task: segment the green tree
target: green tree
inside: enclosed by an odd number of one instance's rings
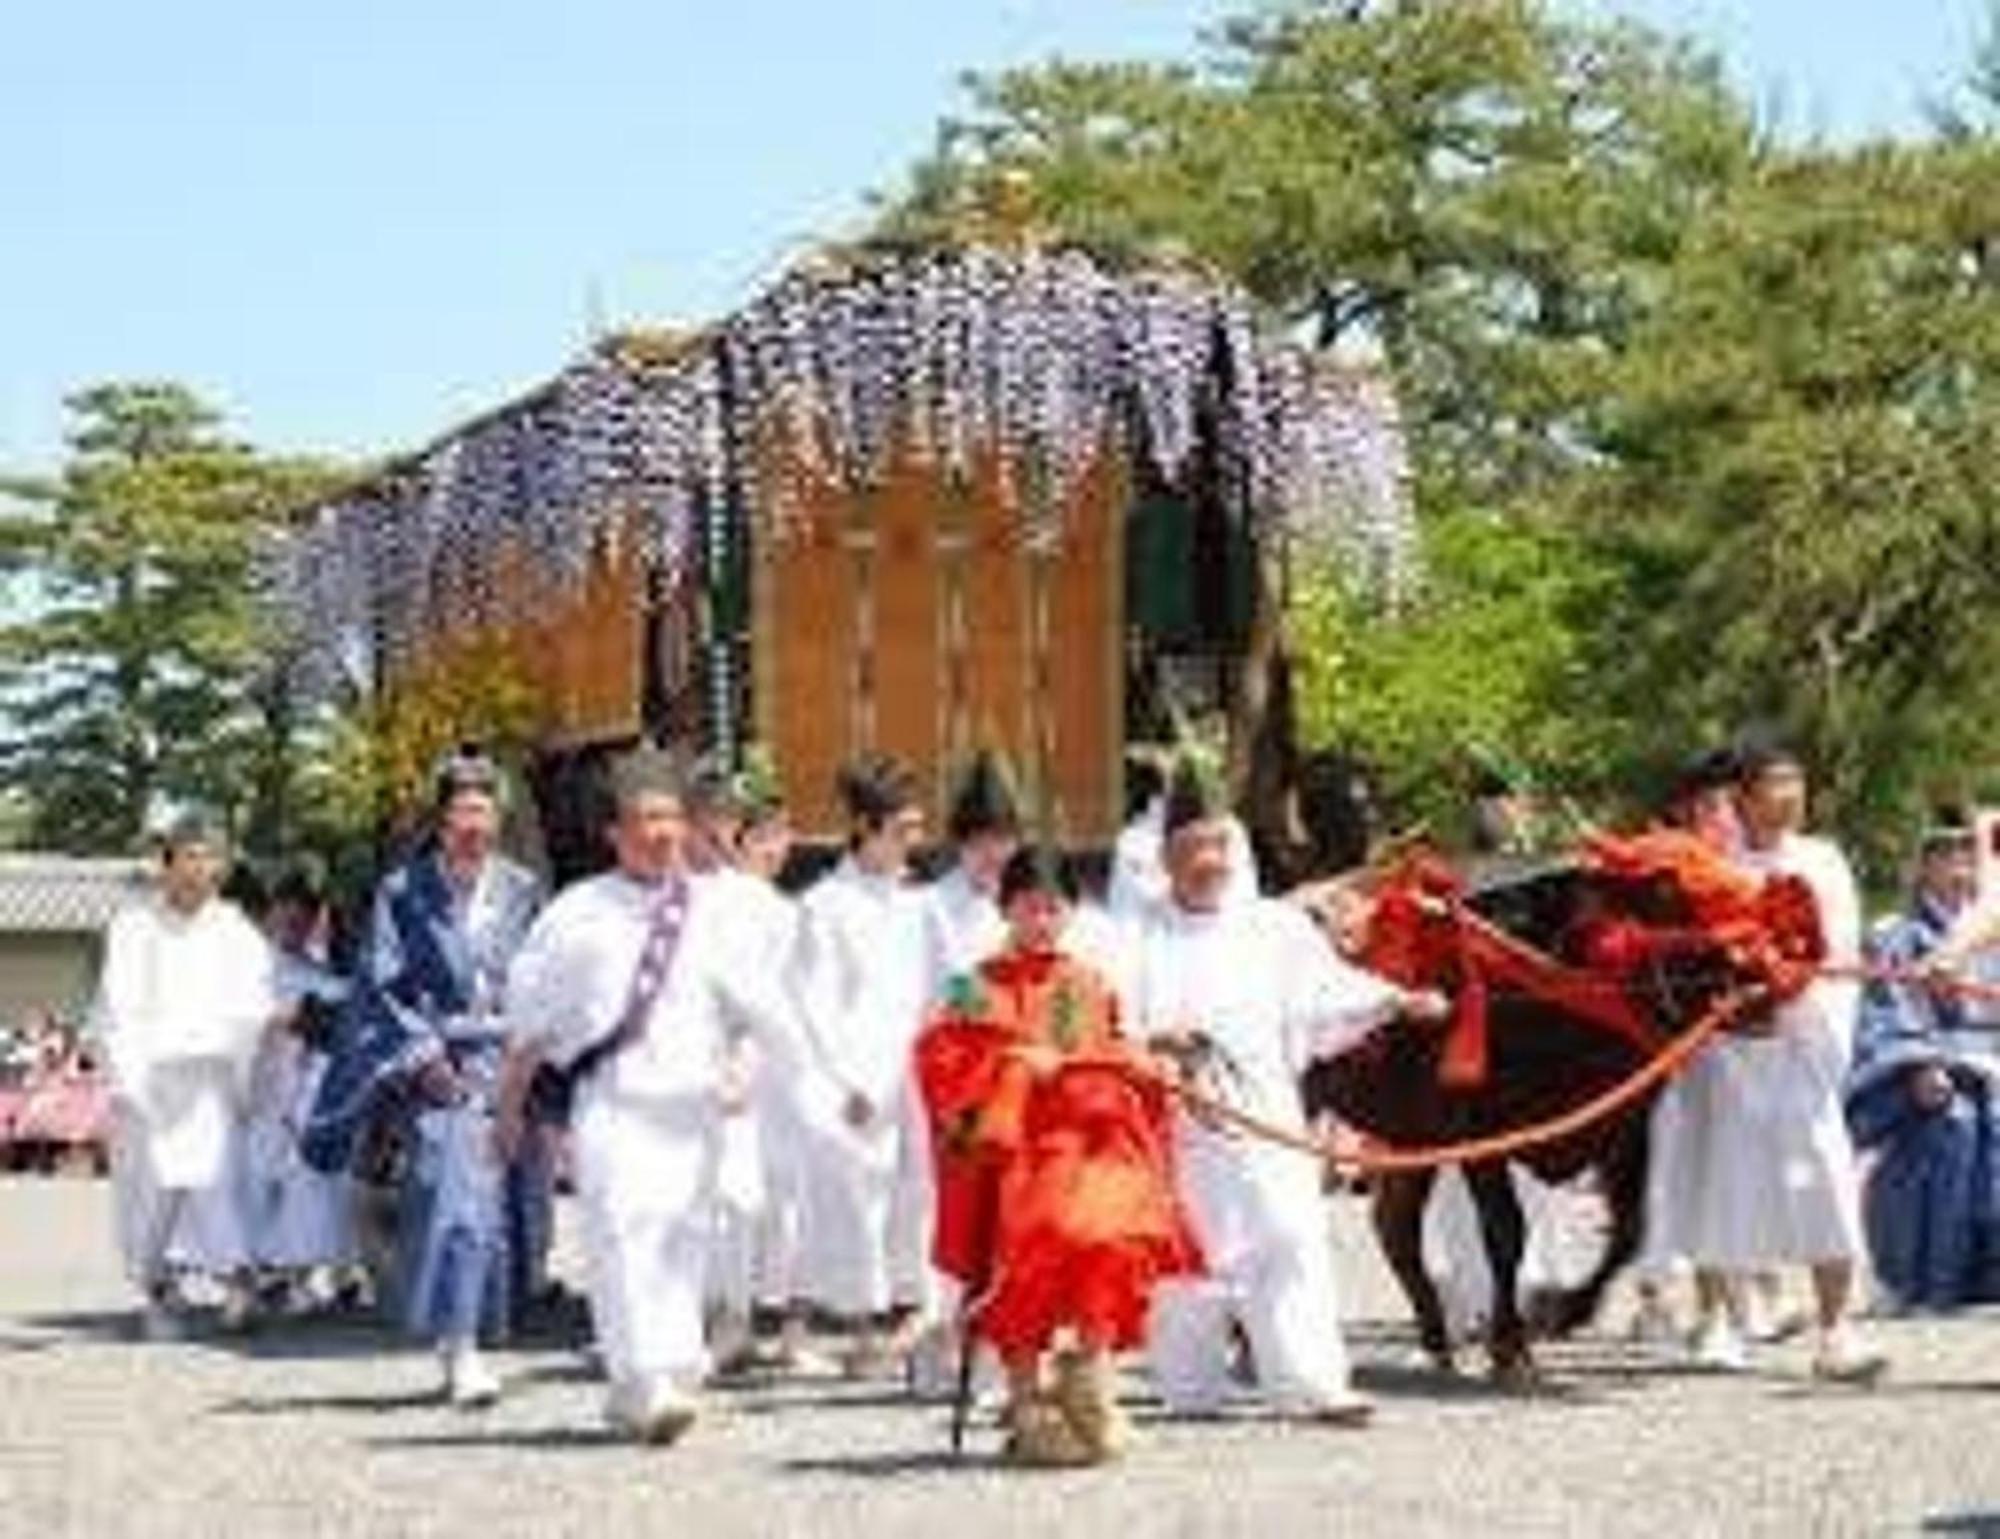
[[[1597,541],[1629,574],[1623,609],[1607,615],[1599,666],[1622,685],[1636,741],[1663,731],[1685,739],[1754,717],[1786,728],[1810,755],[1850,828],[1892,844],[1922,797],[1954,779],[1968,784],[1996,754],[1982,726],[2000,705],[2000,644],[1989,615],[2000,558],[2000,282],[2000,142],[1978,140],[1776,155],[1690,232],[1663,299],[1634,338],[1597,428],[1610,465],[1578,499]]]
[[[300,725],[269,608],[260,601],[257,553],[291,508],[325,481],[314,465],[265,459],[220,435],[218,416],[189,390],[169,382],[93,386],[72,398],[71,457],[55,478],[8,480],[0,510],[0,558],[22,601],[0,635],[10,730],[0,756],[9,784],[27,803],[26,838],[44,847],[81,852],[130,848],[163,798],[201,800],[268,840],[280,836]]]
[[[1941,136],[1949,140],[1964,141],[1992,134],[2000,125],[2000,0],[1986,0],[1984,23],[1963,78],[1950,90],[1930,99],[1930,115]]]
[[[1582,795],[1608,788],[1625,761],[1621,726],[1599,708],[1591,666],[1596,617],[1620,589],[1624,575],[1571,530],[1465,513],[1435,517],[1427,530],[1428,558],[1422,585],[1395,617],[1330,574],[1304,573],[1292,607],[1293,638],[1298,651],[1300,728],[1309,739],[1360,748],[1379,768],[1397,814],[1449,837],[1459,831],[1466,811],[1472,755],[1494,754],[1544,786]]]
[[[1049,234],[1127,260],[1177,251],[1232,278],[1328,346],[1379,345],[1396,373],[1430,505],[1509,500],[1574,464],[1576,417],[1603,391],[1613,356],[1651,299],[1690,219],[1722,195],[1755,159],[1753,124],[1707,55],[1632,24],[1564,21],[1533,0],[1464,5],[1381,0],[1376,3],[1299,3],[1262,9],[1225,25],[1196,66],[1053,63],[971,80],[972,111],[952,124],[883,219],[887,233],[915,237],[975,228],[999,177],[1026,181],[1033,221]]]

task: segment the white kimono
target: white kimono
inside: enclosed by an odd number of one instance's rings
[[[1675,1169],[1662,1172],[1649,1194],[1649,1255],[1685,1255],[1698,1265],[1747,1270],[1782,1262],[1820,1262],[1858,1257],[1862,1248],[1857,1174],[1842,1101],[1859,1006],[1859,986],[1850,980],[1821,978],[1778,1011],[1772,1035],[1719,1037],[1692,1067],[1672,1113],[1680,1122],[1671,1135]],[[1801,875],[1815,892],[1830,963],[1851,966],[1858,961],[1861,925],[1858,895],[1849,865],[1836,846],[1820,838],[1788,834],[1770,851],[1746,851],[1740,859],[1754,871]]]
[[[1106,906],[1120,921],[1133,919],[1154,905],[1168,900],[1169,882],[1164,862],[1164,798],[1157,796],[1119,834],[1114,844]],[[1230,904],[1257,898],[1261,894],[1254,852],[1240,820],[1230,815],[1226,820],[1230,874],[1223,901]]]
[[[251,1260],[244,1215],[244,1122],[250,1069],[274,1007],[270,950],[263,936],[232,902],[211,898],[192,914],[181,914],[158,897],[120,911],[108,928],[97,1012],[116,1110],[113,1148],[118,1236],[130,1276],[150,1286],[168,1261],[217,1274],[238,1270]]]
[[[719,1089],[736,1022],[747,1026],[768,1058],[789,1066],[802,1054],[788,1002],[761,957],[758,918],[739,890],[696,878],[666,979],[654,1000],[642,1036],[591,1069],[577,1091],[573,1127],[576,1179],[590,1279],[591,1312],[615,1394],[643,1398],[663,1384],[691,1391],[707,1372],[703,1309],[722,1136]],[[505,989],[509,1036],[563,1067],[618,1031],[649,934],[656,890],[613,871],[575,884],[542,911],[513,960]]]
[[[1945,949],[1963,958],[1962,975],[1987,988],[2000,982],[2000,893],[1985,893],[1957,917],[1945,941]],[[1952,1034],[1951,1048],[1976,1062],[1994,1059],[2000,1043],[1991,1030],[2000,1024],[2000,1000],[1985,994],[1969,995],[1961,1001],[1961,1015],[1971,1029]]]
[[[254,1257],[260,1265],[283,1268],[344,1265],[358,1259],[353,1190],[347,1175],[320,1173],[305,1162],[299,1150],[299,1131],[310,1113],[328,1066],[328,1056],[288,1029],[268,1030],[252,1070],[246,1147],[249,1178],[246,1199]],[[317,957],[291,955],[273,948],[274,1004],[281,1009],[297,1009],[309,996],[331,1001],[345,997],[347,985],[332,976]]]
[[[1007,939],[1007,927],[995,897],[976,888],[961,867],[955,866],[922,890],[925,982],[924,993],[926,1005],[937,1003],[951,979],[967,972],[1002,949]]]
[[[751,1023],[731,1017],[727,1093],[723,1101],[722,1144],[717,1184],[716,1247],[710,1284],[712,1299],[740,1317],[756,1303],[788,1303],[797,1282],[801,1195],[798,1073],[760,1049]],[[765,971],[791,1007],[799,918],[798,903],[772,883],[736,869],[723,869],[696,879],[716,885],[740,916],[747,953],[743,964]]]
[[[1156,1296],[1150,1337],[1155,1385],[1171,1409],[1196,1413],[1215,1410],[1230,1390],[1227,1320],[1232,1313],[1244,1324],[1264,1395],[1282,1407],[1306,1409],[1338,1399],[1350,1389],[1319,1163],[1290,1150],[1207,1128],[1183,1114],[1175,1119],[1179,1178],[1212,1273],[1203,1279],[1166,1282]],[[1244,1110],[1285,1125],[1301,1124],[1298,1077],[1311,1061],[1345,1052],[1395,1013],[1400,993],[1393,985],[1340,960],[1304,912],[1280,900],[1255,899],[1203,914],[1161,904],[1134,927],[1121,975],[1121,994],[1134,1036],[1197,1030],[1215,1041],[1222,1061],[1216,1089]]]
[[[923,892],[901,879],[870,876],[848,859],[803,897],[798,993],[821,1057],[832,1074],[801,1104],[808,1146],[802,1259],[819,1301],[847,1315],[876,1314],[895,1303],[923,1306],[930,1296],[930,1269],[925,1236],[930,1215],[911,1201],[911,1184],[921,1180],[928,1135],[911,1065],[911,1048],[927,1010]],[[856,1130],[842,1115],[846,1091],[862,1093],[875,1109],[870,1124]]]
[[[1113,916],[1104,903],[1086,897],[1072,909],[1062,936],[1062,946],[1065,952],[1095,968],[1107,978],[1115,978],[1120,970],[1131,926]]]

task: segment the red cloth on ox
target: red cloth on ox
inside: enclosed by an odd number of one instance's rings
[[[1429,860],[1414,863],[1381,890],[1371,926],[1368,965],[1408,987],[1444,987],[1453,993],[1455,1007],[1442,1039],[1437,1078],[1445,1088],[1472,1091],[1485,1087],[1491,1072],[1489,1000],[1492,990],[1541,998],[1624,1039],[1643,1051],[1659,1045],[1660,1031],[1618,990],[1605,988],[1605,978],[1567,964],[1508,935],[1463,906],[1460,878],[1446,866]]]
[[[1656,949],[1668,950],[1693,944],[1721,947],[1732,966],[1763,984],[1777,1000],[1792,998],[1812,981],[1827,952],[1814,895],[1802,878],[1787,874],[1760,875],[1742,868],[1697,835],[1676,829],[1658,829],[1631,836],[1597,835],[1588,841],[1584,855],[1595,869],[1632,880],[1666,880],[1677,890],[1690,915],[1686,929],[1653,931]]]
[[[1695,834],[1661,828],[1630,836],[1593,835],[1581,856],[1588,870],[1633,884],[1656,883],[1672,889],[1686,918],[1675,924],[1654,923],[1630,914],[1603,912],[1572,936],[1583,965],[1571,966],[1505,934],[1463,906],[1460,877],[1441,862],[1423,858],[1408,863],[1379,892],[1370,931],[1368,965],[1407,987],[1447,987],[1455,992],[1454,1012],[1442,1041],[1437,1079],[1449,1089],[1482,1088],[1490,1074],[1489,993],[1495,989],[1537,996],[1650,1052],[1664,1040],[1659,1027],[1614,985],[1657,961],[1688,952],[1721,952],[1731,967],[1782,1001],[1810,983],[1825,955],[1815,899],[1801,878],[1748,872]]]
[[[1094,971],[1060,954],[1007,954],[989,961],[963,982],[915,1045],[917,1072],[933,1129],[938,1207],[934,1262],[973,1297],[972,1328],[1010,1360],[1046,1348],[1057,1329],[1071,1325],[1089,1345],[1118,1349],[1140,1345],[1153,1288],[1164,1277],[1201,1270],[1200,1254],[1175,1188],[1166,1096],[1118,1034],[1115,998]],[[1022,1049],[1054,1049],[1056,1066],[1038,1074]]]

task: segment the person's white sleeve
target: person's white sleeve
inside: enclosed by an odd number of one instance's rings
[[[1857,883],[1850,864],[1837,848],[1829,846],[1824,880],[1817,885],[1823,928],[1830,962],[1853,964],[1861,955],[1862,907]]]
[[[234,912],[230,917],[230,949],[233,979],[225,997],[229,1018],[226,1023],[228,1052],[240,1093],[248,1095],[251,1076],[280,1004],[276,978],[277,957],[267,938],[245,916]]]
[[[1230,874],[1224,897],[1224,902],[1244,902],[1260,897],[1261,885],[1253,846],[1241,821],[1233,816],[1227,821]]]
[[[1862,908],[1858,888],[1850,865],[1838,848],[1828,843],[1825,848],[1824,869],[1813,883],[1829,964],[1852,967],[1861,956]],[[1859,1020],[1863,990],[1859,981],[1852,978],[1822,978],[1819,988],[1831,1050],[1837,1054],[1842,1074],[1846,1070]]]
[[[564,1042],[564,1027],[571,1014],[564,999],[562,955],[566,906],[559,902],[543,909],[535,918],[508,965],[504,989],[506,1038],[510,1045],[561,1065],[567,1063],[583,1045]]]
[[[741,959],[731,958],[716,970],[716,981],[730,1016],[745,1027],[760,1053],[769,1058],[776,1067],[789,1074],[826,1069],[818,1044],[785,969],[741,965]]]
[[[104,957],[91,1017],[108,1067],[113,1094],[125,1101],[139,1100],[146,1074],[147,1003],[143,997],[143,964],[140,954],[146,943],[143,917],[137,909],[129,908],[115,915],[106,928]]]
[[[1143,913],[1166,896],[1167,882],[1157,831],[1143,818],[1123,829],[1114,844],[1112,864],[1105,905],[1115,916],[1126,917]]]
[[[1269,921],[1280,930],[1279,964],[1273,986],[1283,989],[1288,1056],[1294,1069],[1301,1072],[1312,1062],[1338,1056],[1351,1050],[1400,1012],[1404,992],[1391,981],[1343,960],[1304,912],[1294,906],[1274,900],[1268,904]]]
[[[839,930],[819,905],[807,900],[802,906],[796,942],[792,989],[802,1027],[811,1040],[813,1056],[831,1077],[847,1086],[861,1083],[859,1067],[850,1061],[848,1003],[855,989],[852,963]]]

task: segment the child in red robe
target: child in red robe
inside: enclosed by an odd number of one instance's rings
[[[1098,972],[1061,951],[1060,936],[1074,893],[1073,876],[1044,852],[1023,848],[1008,862],[999,892],[1010,935],[1006,949],[957,981],[915,1048],[936,1151],[938,1214],[935,1261],[966,1289],[968,1329],[995,1349],[1007,1369],[1009,1458],[1031,1464],[1095,1463],[1118,1456],[1130,1439],[1129,1424],[1113,1396],[1112,1354],[1142,1345],[1152,1292],[1161,1278],[1200,1270],[1199,1251],[1176,1193],[1166,1095],[1145,1057],[1119,1035],[1116,997]],[[1060,1336],[1068,1343],[1048,1374],[1044,1362]]]

